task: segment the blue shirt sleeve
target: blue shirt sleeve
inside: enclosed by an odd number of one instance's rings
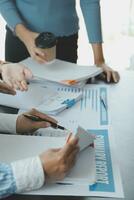
[[[21,24],[24,23],[18,11],[14,0],[0,0],[0,12],[1,14],[4,18],[10,28],[14,31],[15,28],[17,24]]]
[[[85,22],[88,35],[89,41],[91,43],[102,43],[102,37],[101,22],[100,5],[100,0],[80,0],[80,3],[81,7]]]
[[[76,31],[77,27],[75,29],[74,24],[77,24],[77,18],[74,17],[73,12],[75,12],[74,4],[72,2],[67,4],[68,5],[67,9],[67,13],[62,13],[64,12],[64,8],[66,4],[64,0],[61,4],[61,10],[59,9],[59,5],[54,1],[44,1],[42,0],[40,6],[40,1],[31,1],[9,0],[0,0],[0,11],[2,15],[6,21],[9,27],[13,30],[15,29],[16,25],[22,23],[26,25],[32,30],[39,32],[43,31],[44,29],[46,30],[50,30],[60,36],[62,35],[67,35]],[[94,43],[102,43],[101,17],[100,16],[100,0],[80,0],[80,3],[84,18],[86,26],[89,39],[89,42]],[[63,16],[65,20],[68,19],[66,26],[63,25],[63,21],[58,22]],[[48,18],[48,13],[52,12],[53,9],[53,19],[52,21],[52,17]],[[42,10],[41,11],[40,14],[37,13],[38,9]],[[60,16],[57,12],[57,8],[61,14]],[[72,17],[70,18],[66,17],[67,14]],[[52,26],[56,27],[53,30]],[[18,4],[20,8],[18,10]],[[49,6],[53,4],[53,7]],[[73,18],[74,22],[72,22],[72,18]],[[43,9],[40,8],[41,5]],[[59,27],[58,31],[57,28],[58,27]],[[47,19],[46,21],[44,20]],[[65,33],[66,30],[66,34]]]
[[[16,192],[17,190],[17,189],[14,177],[13,176],[12,167],[9,165],[2,163],[0,163],[0,199],[8,196]]]

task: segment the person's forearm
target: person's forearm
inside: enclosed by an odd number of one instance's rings
[[[17,24],[15,30],[16,35],[25,45],[28,41],[30,36],[31,31],[26,28],[23,24]]]
[[[94,63],[97,65],[103,64],[105,61],[104,57],[103,52],[102,44],[100,43],[93,43],[92,46],[94,57]]]
[[[102,36],[101,22],[100,5],[100,0],[80,0],[80,3],[84,19],[88,35],[89,41],[91,43],[101,43],[103,41]]]
[[[38,36],[38,33],[33,32],[25,27],[23,24],[18,24],[15,29],[15,32],[17,36],[24,44],[29,52],[29,53],[31,56],[32,57],[36,56],[32,54],[33,49],[35,46],[35,42],[34,42],[36,37]]]

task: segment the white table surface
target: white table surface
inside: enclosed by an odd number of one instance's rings
[[[121,82],[115,85],[110,85],[110,104],[112,108],[111,111],[112,126],[113,128],[115,139],[117,155],[121,172],[123,186],[125,197],[126,200],[134,200],[134,71],[126,71],[121,73]],[[108,198],[83,197],[62,197],[40,196],[24,196],[16,195],[11,197],[7,199],[16,200],[22,200],[20,199],[27,200],[60,200],[65,199],[72,200],[80,199],[89,200],[94,200],[107,199]],[[113,198],[111,199],[115,199],[117,198]]]

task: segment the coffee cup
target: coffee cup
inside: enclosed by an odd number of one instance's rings
[[[42,49],[44,51],[46,58],[46,60],[48,63],[54,61],[56,57],[56,47],[57,39],[55,35],[53,33],[49,32],[44,32],[40,33],[38,37],[35,39],[35,43],[37,47]]]

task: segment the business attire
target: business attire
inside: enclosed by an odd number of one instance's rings
[[[37,32],[41,32],[48,31],[54,33],[58,37],[57,50],[57,58],[69,61],[76,62],[77,60],[77,44],[79,25],[79,21],[76,10],[76,0],[69,0],[65,1],[61,0],[39,0],[41,1],[33,0],[0,0],[0,11],[2,15],[5,19],[7,23],[6,48],[6,60],[12,62],[17,62],[29,56],[29,54],[24,45],[18,38],[16,38],[13,32],[17,24],[24,24],[29,30]],[[80,0],[80,4],[83,14],[86,26],[89,39],[89,42],[94,43],[102,43],[101,23],[100,14],[100,0]]]
[[[33,157],[22,160],[16,161],[9,164],[4,163],[0,163],[0,198],[3,198],[10,195],[15,193],[24,192],[40,188],[44,183],[45,181],[45,177],[41,162],[39,157],[37,156]],[[0,113],[0,132],[15,133],[16,133],[16,123],[17,115],[4,114]]]

